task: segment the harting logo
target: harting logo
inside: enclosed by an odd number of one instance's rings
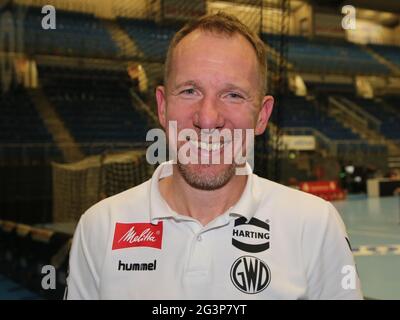
[[[252,218],[247,224],[245,216],[235,220],[235,224],[233,229],[232,240],[232,245],[241,250],[246,252],[255,253],[261,252],[269,249],[270,245],[270,236],[269,234],[270,228],[269,224],[260,220],[256,218]]]
[[[231,276],[231,280],[237,289],[247,294],[254,294],[258,293],[262,291],[269,285],[271,278],[270,270],[266,264],[258,258],[250,256],[244,256],[237,259],[232,265],[230,274]]]
[[[119,259],[118,267],[118,271],[152,271],[156,270],[157,265],[157,261],[155,260],[151,263],[124,263],[120,260]]]

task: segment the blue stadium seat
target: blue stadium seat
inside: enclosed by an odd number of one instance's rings
[[[4,94],[0,95],[0,110],[2,115],[0,119],[0,155],[2,160],[7,159],[14,159],[23,157],[35,160],[40,160],[45,155],[45,145],[49,146],[47,149],[51,151],[47,156],[59,159],[62,157],[60,151],[55,145],[51,135],[48,131],[42,119],[38,113],[28,93],[22,87],[17,87]]]
[[[347,128],[343,126],[332,117],[329,116],[323,109],[319,110],[313,104],[309,102],[303,97],[290,95],[284,97],[280,103],[281,112],[283,117],[282,122],[282,127],[308,127],[317,129],[329,138],[335,140],[360,140],[360,137]]]
[[[393,106],[393,109],[387,107],[382,101],[374,99],[365,99],[351,95],[345,95],[346,99],[350,100],[354,103],[359,106],[368,113],[376,118],[381,121],[381,124],[379,130],[386,138],[398,140],[400,139],[400,116],[398,112],[395,112],[397,107]],[[384,99],[388,104],[394,104],[395,106],[396,97],[395,96]]]
[[[390,74],[390,69],[384,65],[380,63],[371,55],[356,44],[344,41],[331,41],[319,39],[310,40],[307,38],[299,36],[288,36],[287,40],[288,44],[288,60],[294,65],[296,70],[300,72],[312,72],[322,74],[362,74],[385,75]],[[279,51],[279,36],[265,33],[261,35],[265,42]]]
[[[83,145],[87,154],[93,154],[99,151],[98,147],[94,148],[90,145],[115,144],[124,143],[128,144],[137,143],[144,143],[148,126],[147,118],[141,113],[136,111],[132,103],[129,91],[130,85],[128,75],[123,71],[113,71],[107,70],[97,71],[55,67],[39,66],[39,73],[46,93],[52,103],[77,142]]]
[[[154,22],[141,20],[122,18],[118,18],[118,22],[135,42],[141,51],[145,54],[146,58],[156,60],[164,60],[170,42],[177,29],[170,27],[156,25]]]
[[[385,45],[374,45],[370,44],[369,47],[374,50],[374,51],[388,60],[399,67],[400,67],[400,48],[399,46]]]
[[[83,13],[72,12],[61,10],[57,10],[56,20],[57,22],[55,30],[44,30],[40,24],[44,15],[41,12],[41,7],[28,7],[24,22],[24,42],[27,52],[33,54],[47,54],[69,56],[96,57],[115,57],[118,53],[118,48],[105,27],[94,15]]]

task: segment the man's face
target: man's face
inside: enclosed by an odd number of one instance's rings
[[[222,187],[233,177],[237,164],[233,161],[225,162],[224,157],[224,149],[229,148],[233,149],[234,143],[228,139],[212,146],[207,143],[212,141],[201,141],[201,132],[205,130],[212,132],[216,130],[229,130],[233,139],[235,128],[243,131],[243,137],[239,144],[245,151],[245,129],[254,129],[254,134],[262,134],[266,128],[267,122],[272,110],[273,98],[269,96],[263,97],[260,91],[258,64],[255,52],[251,45],[243,36],[236,34],[230,37],[196,30],[182,39],[174,49],[166,87],[158,87],[156,93],[160,123],[168,131],[169,121],[176,121],[178,134],[182,129],[192,129],[196,131],[198,137],[197,141],[178,141],[177,145],[178,151],[185,144],[189,144],[190,151],[197,154],[199,159],[213,159],[218,153],[221,159],[220,164],[183,164],[178,160],[178,170],[188,184],[196,188],[206,190],[214,190]]]

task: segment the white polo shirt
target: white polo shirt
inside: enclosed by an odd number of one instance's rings
[[[158,181],[172,173],[172,164],[164,163],[159,166],[150,180],[138,186],[104,200],[91,207],[81,218],[74,235],[70,256],[70,268],[66,299],[361,299],[362,295],[353,257],[347,241],[345,227],[338,213],[330,203],[319,198],[270,181],[253,174],[248,166],[248,179],[243,193],[237,204],[204,227],[195,219],[174,212],[160,195]]]

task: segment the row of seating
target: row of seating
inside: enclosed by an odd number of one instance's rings
[[[297,71],[304,72],[333,73],[351,74],[384,75],[388,75],[392,72],[387,66],[379,62],[369,53],[358,45],[347,41],[335,41],[323,39],[315,39],[311,40],[301,36],[287,36],[285,40],[288,45],[288,59],[295,67]],[[169,43],[177,29],[170,26],[161,26],[151,21],[147,21],[123,18],[118,18],[119,23],[133,40],[148,59],[163,60],[165,57]],[[373,46],[374,50],[385,55],[396,63],[400,57],[400,48],[393,46]],[[261,36],[264,41],[279,51],[281,37],[276,35],[263,33]]]
[[[52,142],[52,139],[43,122],[36,110],[29,96],[24,89],[19,87],[0,96],[0,108],[1,112],[0,125],[0,143],[32,143],[37,142],[45,143]]]
[[[36,109],[27,91],[21,87],[15,87],[9,91],[0,95],[0,109],[1,113],[0,124],[0,163],[7,160],[14,161],[30,158],[35,161],[43,156],[43,146],[46,145],[46,155],[54,160],[61,158],[61,153],[54,143],[53,139]]]
[[[107,57],[111,58],[117,56],[118,52],[118,47],[112,39],[106,28],[102,25],[101,21],[96,18],[92,15],[88,14],[57,10],[56,21],[56,29],[50,29],[46,30],[42,28],[42,20],[44,16],[41,12],[41,7],[28,7],[24,21],[24,41],[26,51],[31,54],[47,54],[69,56],[98,57]]]
[[[385,65],[376,60],[373,56],[356,44],[345,41],[337,41],[317,39],[311,40],[305,37],[297,36],[287,36],[286,40],[288,45],[288,59],[294,66],[297,71],[302,72],[328,73],[351,74],[386,75],[390,74],[390,69]],[[277,35],[269,34],[262,34],[263,40],[279,52],[280,40]]]
[[[57,55],[95,57],[105,57],[112,58],[118,56],[119,50],[107,29],[98,18],[91,14],[57,10],[57,26],[55,30],[44,30],[41,24],[43,17],[40,7],[28,7],[26,11],[26,15],[24,19],[24,37],[25,47],[28,53],[52,54]],[[285,40],[288,46],[288,59],[299,72],[335,73],[352,74],[389,75],[391,70],[358,45],[347,41],[312,39],[300,36],[287,36]],[[115,20],[126,32],[136,44],[147,60],[164,61],[170,41],[178,28],[174,26],[159,25],[152,21],[119,17]],[[395,46],[370,45],[370,48],[395,64],[400,65],[400,48]],[[260,34],[264,41],[279,51],[281,36],[265,33]]]
[[[291,95],[283,98],[282,101],[278,102],[281,109],[282,119],[281,127],[308,127],[317,129],[329,138],[335,140],[360,140],[360,137],[347,128],[343,126],[332,117],[331,117],[323,110],[317,108],[303,97]]]
[[[299,36],[288,36],[286,40],[288,45],[288,56],[289,62],[293,63],[297,71],[304,72],[359,74],[387,75],[391,72],[389,68],[378,61],[370,54],[364,50],[358,45],[353,43],[344,41],[312,40]],[[169,43],[177,29],[170,26],[160,26],[151,21],[147,21],[123,18],[119,18],[118,21],[132,39],[138,46],[148,59],[161,60],[165,58]],[[262,34],[261,36],[264,41],[279,51],[280,41],[280,36],[269,34]],[[400,48],[392,46],[391,49],[391,54],[398,58],[400,52]]]
[[[384,45],[369,45],[369,47],[375,51],[377,53],[382,56],[386,59],[399,67],[400,67],[400,49],[398,46]]]
[[[344,126],[328,113],[324,107],[319,105],[318,107],[304,98],[292,95],[290,95],[283,98],[282,101],[277,101],[281,114],[281,127],[293,129],[299,128],[303,134],[313,134],[312,128],[318,131],[334,142],[336,146],[336,150],[338,154],[349,154],[356,153],[368,155],[381,155],[387,153],[387,146],[383,144],[371,144],[364,140],[357,134],[348,128]],[[331,148],[331,145],[326,145],[325,148]]]
[[[130,81],[125,71],[119,71],[119,77],[115,77],[115,72],[111,70],[109,79],[105,74],[109,71],[103,71],[102,77],[98,78],[88,70],[72,69],[64,69],[60,71],[53,67],[39,66],[39,72],[45,92],[77,142],[82,144],[101,143],[144,143],[148,126],[148,120],[145,115],[135,110],[130,97]],[[94,151],[90,150],[84,150],[87,154]]]
[[[162,26],[156,25],[154,22],[148,21],[123,18],[118,18],[118,22],[148,59],[164,61],[168,47],[171,40],[177,29],[172,27]]]
[[[386,138],[391,139],[400,140],[400,126],[398,125],[400,122],[400,116],[399,112],[400,108],[395,105],[400,106],[400,97],[393,96],[379,100],[380,99],[365,99],[358,97],[354,95],[345,95],[346,98],[380,121],[380,125],[379,130]]]
[[[24,287],[29,289],[47,299],[62,299],[65,289],[68,264],[68,250],[70,246],[71,235],[52,231],[47,229],[21,224],[11,221],[6,221],[0,220],[0,273],[14,280]],[[47,284],[54,280],[55,289],[47,290],[42,284],[43,278],[47,275],[51,275],[48,269],[42,267],[51,265],[55,268],[53,274],[56,278],[43,282]]]

